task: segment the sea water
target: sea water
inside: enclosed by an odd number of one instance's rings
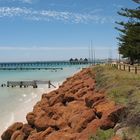
[[[54,90],[54,88],[48,89],[48,85],[39,85],[37,89],[32,88],[32,87],[25,88],[13,87],[15,88],[8,87],[0,87],[0,134],[10,125],[14,122],[17,121],[22,121],[26,122],[26,114],[31,111],[32,111],[33,107],[34,106],[36,102],[40,100],[42,94],[48,92],[52,90]],[[8,81],[13,81],[40,80],[49,80],[57,87],[68,77],[72,75],[76,72],[80,70],[84,67],[87,67],[87,65],[71,65],[67,66],[63,66],[63,69],[61,70],[8,70],[0,70],[0,85],[7,82]]]

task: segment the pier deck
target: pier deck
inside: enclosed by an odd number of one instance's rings
[[[7,81],[7,85],[6,84],[2,84],[1,87],[8,86],[6,87],[15,87],[19,86],[20,88],[24,87],[25,88],[31,86],[34,88],[37,88],[38,86],[38,84],[48,84],[48,88],[50,88],[52,85],[55,89],[55,86],[50,82],[52,81],[46,81],[38,80],[35,80],[31,81]]]

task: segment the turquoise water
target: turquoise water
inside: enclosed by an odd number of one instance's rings
[[[16,87],[14,88],[0,87],[0,133],[4,130],[12,123],[15,121],[25,121],[26,113],[32,110],[33,105],[41,98],[42,93],[46,92],[49,90],[47,85],[38,85],[40,86],[36,89],[31,88],[33,87],[23,88]],[[6,83],[8,81],[15,81],[34,80],[51,80],[54,85],[58,87],[58,85],[68,77],[72,75],[76,72],[83,68],[84,67],[88,67],[85,65],[75,65],[73,66],[63,66],[63,70],[56,70],[58,71],[52,70],[23,70],[7,71],[9,70],[2,71],[1,69],[0,74],[0,86],[2,83]],[[53,88],[50,90],[54,90]]]

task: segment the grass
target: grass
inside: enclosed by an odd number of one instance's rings
[[[95,75],[96,85],[96,91],[104,91],[109,99],[112,100],[113,100],[117,103],[115,104],[120,104],[124,105],[128,108],[127,117],[128,118],[123,119],[121,123],[125,126],[130,128],[129,131],[130,132],[126,134],[132,136],[133,133],[134,140],[136,140],[140,139],[140,135],[138,132],[138,131],[140,132],[140,75],[138,74],[131,73],[124,71],[117,70],[117,69],[110,66],[96,66],[93,71],[95,72],[96,76]],[[132,134],[130,133],[133,132]]]
[[[99,129],[96,134],[97,135],[94,135],[90,136],[89,140],[110,140],[114,135],[114,130],[112,129],[106,130],[106,131]]]

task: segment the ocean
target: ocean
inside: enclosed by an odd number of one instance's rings
[[[48,89],[48,85],[39,85],[38,88],[35,89],[31,87],[25,88],[13,87],[15,88],[7,87],[0,87],[0,134],[10,125],[14,122],[17,121],[17,122],[22,121],[26,122],[26,113],[32,111],[33,107],[34,106],[36,102],[40,100],[42,94],[48,92],[52,90],[54,90],[54,88]],[[63,66],[58,66],[63,68],[62,70],[58,69],[60,70],[0,70],[0,85],[7,82],[8,81],[17,81],[36,80],[50,80],[54,86],[55,85],[57,87],[68,77],[73,75],[75,73],[83,68],[89,66],[87,65],[67,65]]]

